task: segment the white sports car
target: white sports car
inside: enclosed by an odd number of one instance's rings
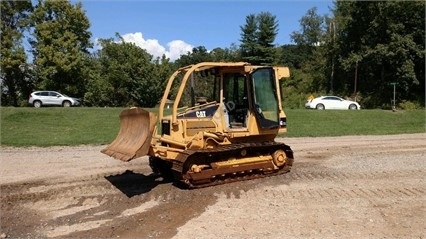
[[[343,99],[339,97],[335,96],[322,96],[310,100],[308,99],[305,104],[305,107],[310,109],[314,109],[323,110],[327,109],[352,110],[362,109],[358,102]]]

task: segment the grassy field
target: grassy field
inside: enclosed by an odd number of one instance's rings
[[[119,114],[123,108],[59,108],[55,107],[43,108],[17,108],[1,107],[1,145],[18,146],[41,146],[64,145],[97,144],[108,144],[115,138],[119,129]],[[425,110],[401,111],[396,112],[380,110],[340,111],[322,111],[299,109],[301,110],[286,110],[287,115],[288,133],[280,136],[293,137],[314,136],[312,137],[351,135],[369,135],[374,134],[378,135],[425,132]]]
[[[424,110],[397,111],[395,112],[388,110],[365,110],[349,111],[345,110],[341,111],[324,111],[300,109],[298,110],[286,110],[287,116],[288,131],[286,134],[287,137],[295,137],[310,136],[314,137],[329,136],[358,135],[379,135],[426,132],[426,126],[425,121],[426,115]]]

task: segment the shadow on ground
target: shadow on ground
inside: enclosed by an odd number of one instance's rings
[[[106,176],[105,179],[107,180],[114,186],[122,192],[128,197],[130,198],[134,196],[139,195],[146,193],[150,191],[157,186],[161,184],[170,183],[170,181],[165,180],[160,176],[154,174],[146,175],[138,173],[128,170],[127,169],[124,173],[117,175],[110,176]]]

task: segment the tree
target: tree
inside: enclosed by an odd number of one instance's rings
[[[26,100],[30,92],[28,71],[27,56],[23,45],[22,44],[23,33],[28,25],[28,16],[32,10],[32,5],[30,0],[24,1],[0,1],[1,11],[1,31],[0,35],[1,51],[0,65],[1,92],[1,105],[7,105],[18,106],[20,101]]]
[[[256,15],[255,14],[251,14],[246,17],[246,23],[244,26],[240,26],[241,32],[242,30],[241,37],[241,43],[240,48],[241,46],[242,57],[243,61],[251,62],[255,62],[259,61],[257,53],[257,31],[258,27],[257,24]]]
[[[261,12],[259,15],[251,14],[246,17],[246,23],[244,26],[240,26],[241,31],[241,46],[240,44],[242,60],[258,65],[264,65],[273,64],[275,57],[275,48],[273,43],[278,32],[278,23],[275,16],[268,12]]]
[[[188,65],[195,64],[206,61],[212,61],[212,57],[204,46],[197,46],[199,47],[194,47],[191,52],[189,52],[185,55],[181,55],[180,58],[175,61],[176,65],[179,67],[183,67]]]
[[[324,17],[317,14],[317,8],[313,7],[307,11],[306,15],[302,17],[299,21],[301,29],[299,31],[295,31],[291,33],[291,37],[292,41],[298,45],[307,46],[317,46],[323,44],[325,28],[324,23]]]
[[[397,83],[399,99],[420,101],[424,105],[424,89],[425,75],[424,71],[425,59],[425,37],[425,2],[384,2],[350,2],[345,4],[341,3],[337,4],[337,12],[348,14],[348,19],[342,31],[339,49],[341,59],[342,69],[348,73],[356,69],[359,76],[358,83],[358,89],[370,98],[368,104],[372,107],[389,105],[392,97],[391,83]],[[357,81],[350,80],[345,83],[351,88]]]
[[[85,91],[85,80],[87,72],[85,69],[85,65],[88,53],[88,49],[92,47],[92,43],[90,42],[91,32],[89,31],[90,23],[83,10],[81,2],[72,5],[69,1],[61,0],[57,1],[39,0],[31,17],[34,26],[33,39],[31,39],[31,44],[33,48],[34,64],[37,76],[37,81],[36,88],[45,89],[51,89],[78,96],[82,96]]]
[[[154,66],[153,74],[154,73],[153,79],[156,79],[152,82],[154,83],[152,90],[154,91],[152,96],[153,100],[157,100],[158,103],[160,99],[161,99],[165,90],[168,80],[173,73],[176,69],[176,64],[171,63],[169,59],[164,56],[162,58],[158,58],[153,62]]]
[[[311,59],[311,53],[307,51],[307,49],[296,45],[292,45],[288,44],[289,45],[283,45],[277,48],[277,55],[276,64],[279,65],[284,65],[292,68],[301,69],[304,63],[310,59]]]
[[[328,90],[327,85],[326,68],[327,64],[325,54],[325,43],[326,30],[324,22],[325,22],[325,16],[321,16],[317,14],[317,8],[315,7],[308,10],[304,16],[300,20],[300,30],[292,32],[291,37],[292,41],[296,43],[295,51],[300,55],[292,58],[297,62],[297,67],[301,70],[296,72],[300,75],[295,75],[294,78],[300,80],[299,87],[294,87],[298,90],[293,94],[312,94],[316,92],[324,92]],[[287,47],[287,51],[291,49]],[[311,92],[306,92],[308,90]]]
[[[94,55],[98,62],[95,66],[99,68],[99,77],[94,77],[92,81],[88,84],[88,90],[84,98],[93,105],[104,106],[130,106],[151,107],[155,106],[158,101],[162,96],[166,81],[173,70],[169,61],[165,57],[153,61],[153,56],[148,53],[143,49],[137,46],[133,43],[126,42],[117,34],[118,39],[100,39],[101,49]]]
[[[232,47],[221,49],[223,48],[214,48],[210,53],[212,61],[219,62],[232,62],[239,61],[241,60],[239,48],[234,44],[230,46]]]
[[[275,53],[276,51],[274,45],[275,38],[278,32],[278,23],[275,16],[268,12],[263,12],[257,15],[259,27],[258,36],[259,54],[262,58],[258,64],[265,64],[269,65],[273,63],[275,58]]]

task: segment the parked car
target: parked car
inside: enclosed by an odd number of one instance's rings
[[[305,107],[310,109],[314,109],[323,110],[327,109],[352,110],[361,109],[361,108],[360,104],[354,101],[346,100],[342,98],[335,96],[323,96],[315,98],[311,99],[308,99],[305,104]]]
[[[64,94],[54,91],[35,91],[30,94],[28,102],[31,105],[37,108],[44,106],[62,106],[64,107],[79,106],[81,101],[78,98],[70,97]]]

